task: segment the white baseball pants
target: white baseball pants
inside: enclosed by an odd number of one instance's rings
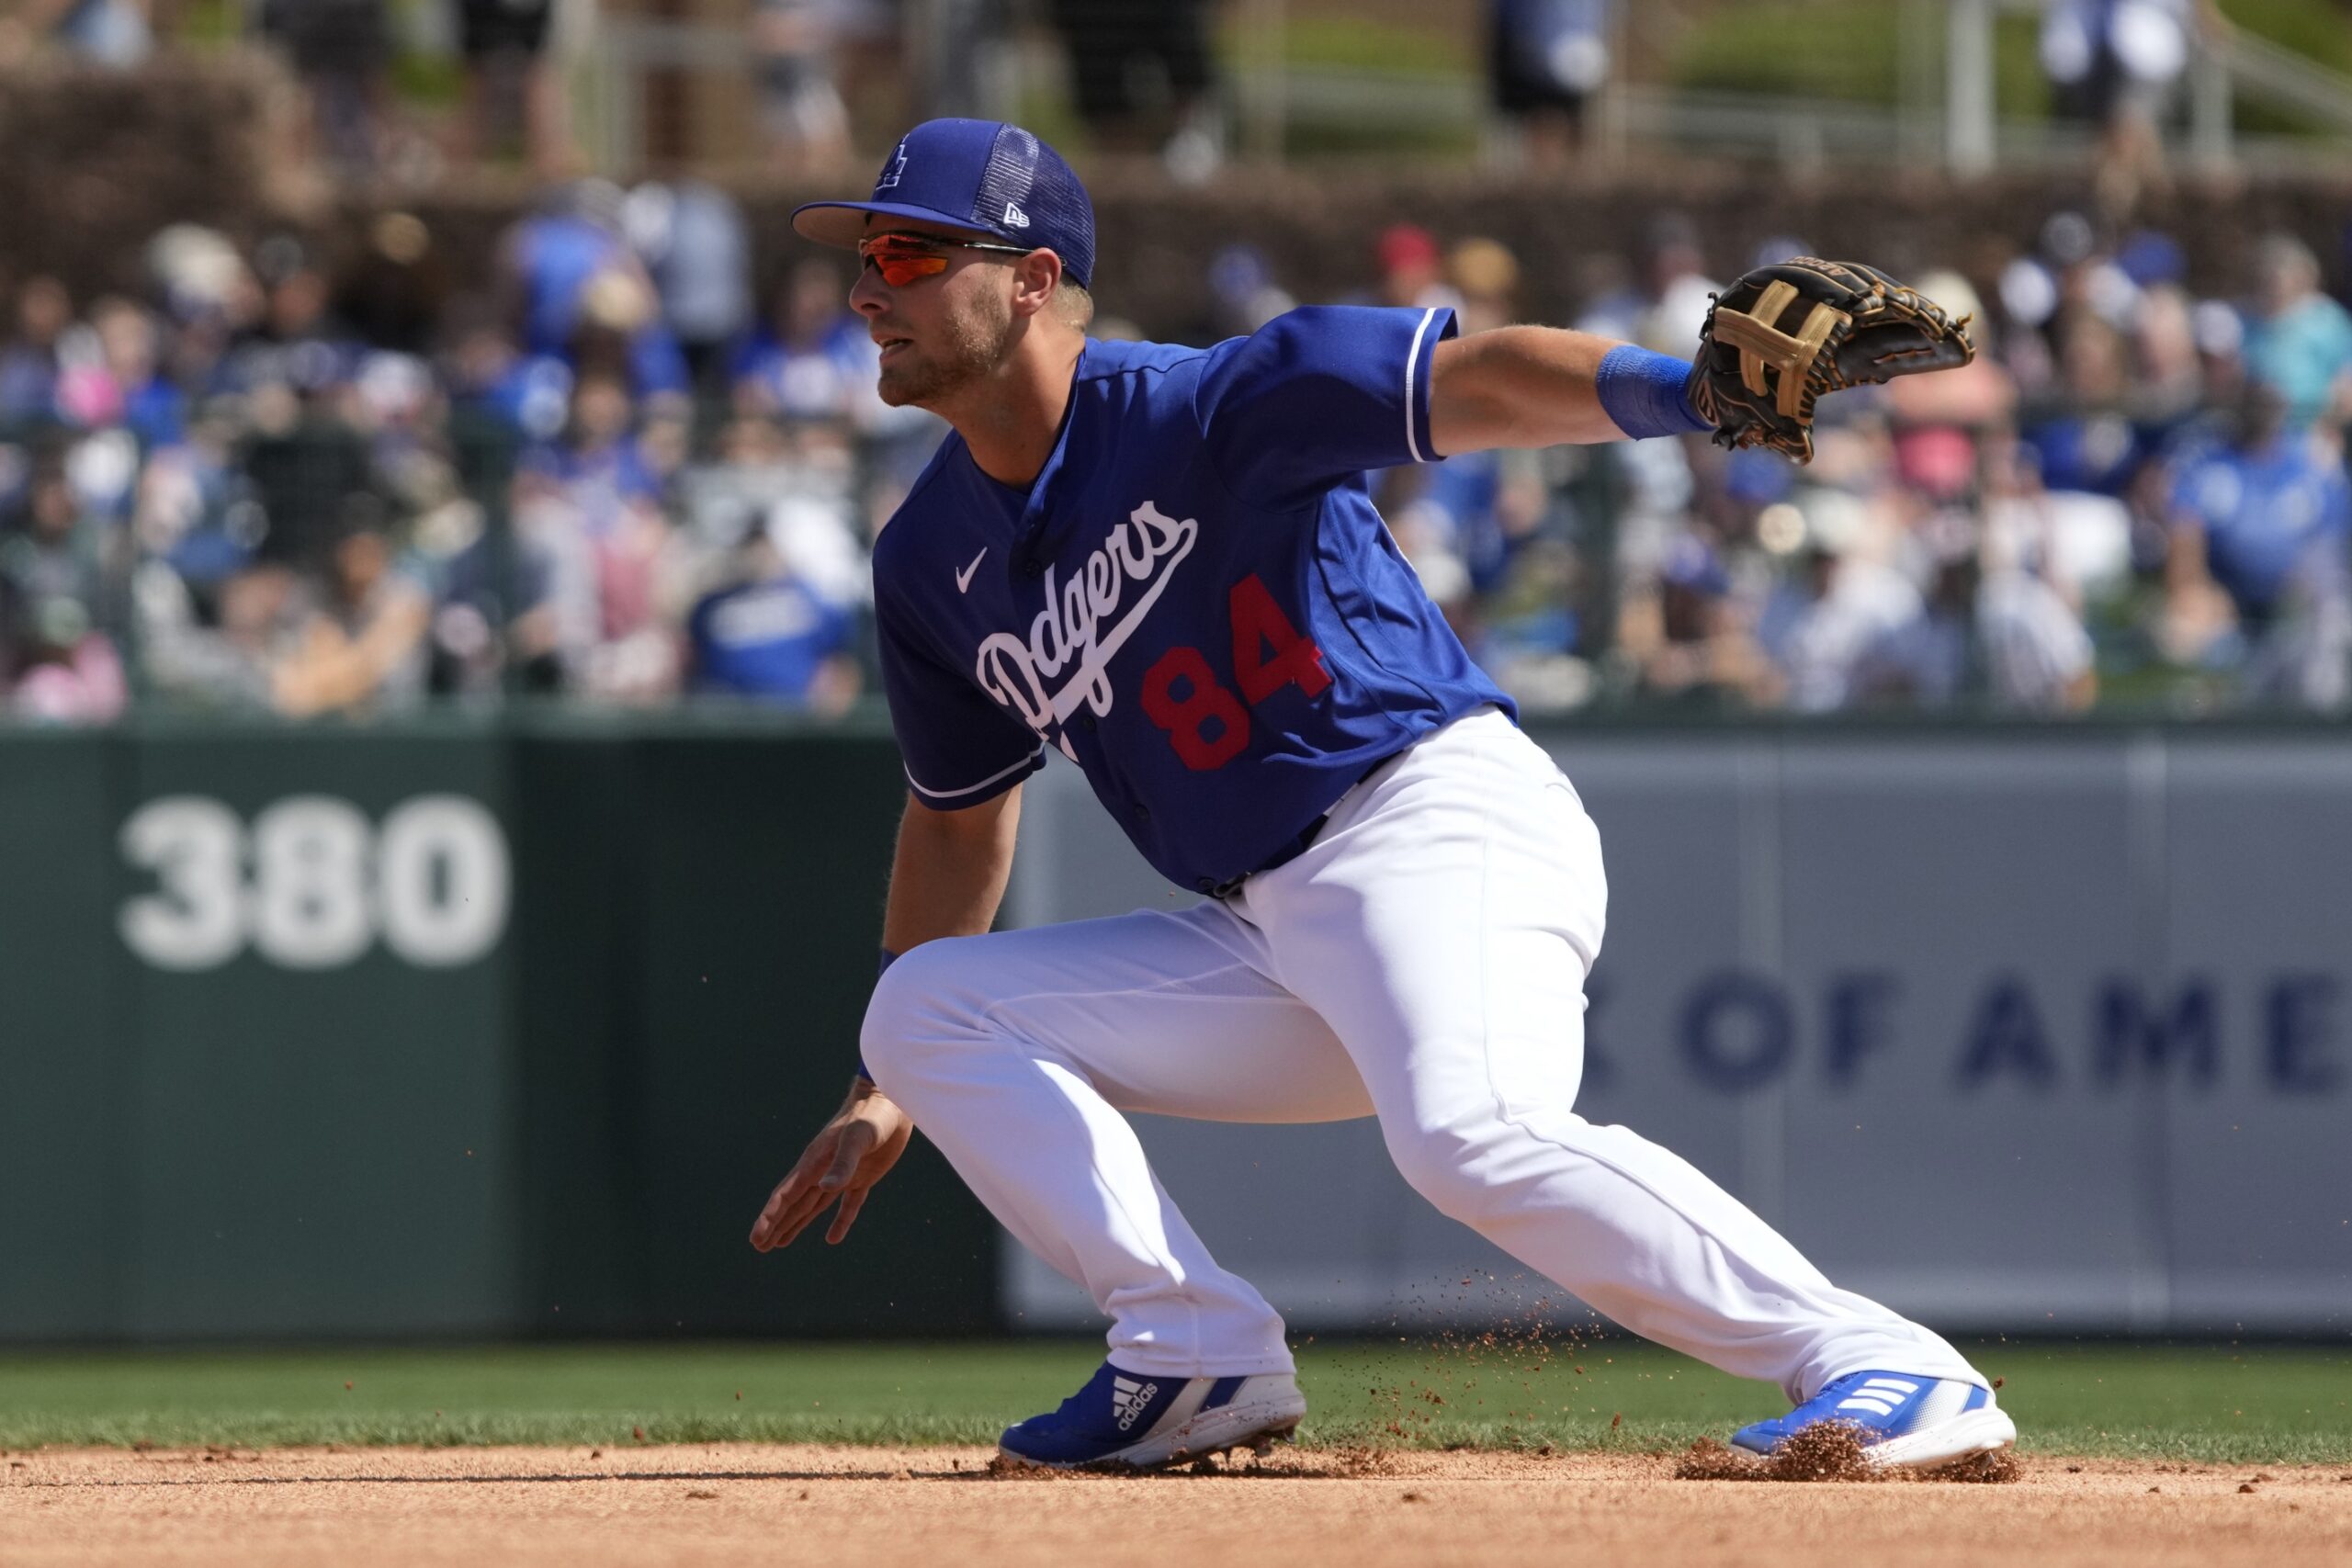
[[[1867,1369],[1984,1382],[1943,1339],[1866,1298],[1837,1289],[1787,1241],[1690,1164],[1623,1127],[1590,1124],[1573,1111],[1581,1076],[1585,976],[1601,942],[1607,892],[1597,831],[1566,778],[1505,716],[1489,708],[1431,734],[1342,798],[1312,847],[1222,902],[928,943],[900,957],[878,984],[862,1034],[865,1063],[1002,1224],[1112,1317],[1111,1355],[1124,1370],[1164,1376],[1241,1375],[1293,1370],[1281,1317],[1253,1287],[1219,1267],[1156,1179],[1123,1111],[1253,1123],[1376,1117],[1397,1168],[1421,1195],[1628,1329],[1737,1375],[1774,1382],[1799,1402],[1836,1377]]]

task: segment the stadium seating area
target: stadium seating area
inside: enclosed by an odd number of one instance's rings
[[[43,720],[103,720],[136,702],[310,714],[548,694],[619,704],[727,696],[839,713],[870,688],[864,553],[939,434],[930,416],[881,405],[840,261],[803,254],[764,278],[729,199],[709,186],[619,188],[585,181],[556,187],[504,237],[498,276],[469,296],[419,286],[431,238],[414,216],[378,218],[363,255],[332,269],[287,236],[241,249],[209,229],[175,226],[147,246],[142,292],[90,299],[38,276],[15,290],[0,377],[0,643],[12,707]],[[1936,271],[1919,281],[1978,321],[1980,361],[1967,371],[1836,399],[1812,468],[1691,441],[1475,457],[1375,479],[1400,543],[1481,657],[1533,708],[2071,713],[2091,707],[2339,709],[2352,642],[2343,434],[2352,401],[2352,317],[2319,288],[2315,259],[2284,237],[2254,248],[2246,298],[2199,298],[2172,238],[2149,229],[2108,241],[2064,211],[1992,277]],[[1678,350],[1692,341],[1711,283],[1761,258],[1704,254],[1692,227],[1661,220],[1633,259],[1586,257],[1574,324]],[[1520,263],[1499,243],[1399,227],[1383,235],[1352,299],[1455,304],[1467,329],[1515,319]],[[1294,300],[1261,254],[1237,244],[1205,255],[1212,333],[1244,333]]]

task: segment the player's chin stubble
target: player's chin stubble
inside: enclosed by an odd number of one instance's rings
[[[992,371],[1003,359],[1011,344],[1013,323],[1008,302],[992,294],[976,297],[969,310],[952,315],[944,325],[942,347],[930,355],[912,345],[900,350],[896,362],[883,366],[876,387],[886,405],[936,407],[940,401]]]

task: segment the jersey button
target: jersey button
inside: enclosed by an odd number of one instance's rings
[[[1131,806],[1130,812],[1133,818],[1139,823],[1148,821],[1150,815],[1147,806],[1139,802]]]
[[[1095,732],[1098,728],[1098,723],[1095,717],[1091,714],[1081,715],[1080,722],[1082,729],[1089,732]]]
[[[1204,876],[1197,879],[1195,886],[1198,891],[1204,895],[1212,894],[1218,884],[1213,879]]]

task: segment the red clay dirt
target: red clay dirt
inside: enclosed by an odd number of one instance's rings
[[[1795,1485],[1676,1478],[1682,1456],[1284,1450],[1212,1473],[1121,1478],[990,1474],[988,1450],[633,1445],[617,1448],[153,1451],[45,1450],[0,1457],[0,1563],[9,1568],[125,1564],[254,1568],[326,1563],[374,1568],[491,1564],[556,1568],[920,1563],[977,1568],[1020,1563],[1185,1568],[1227,1562],[1378,1568],[1499,1563],[1815,1565],[1826,1562],[2231,1568],[2352,1562],[2352,1475],[2333,1468],[2200,1467],[2028,1457],[2011,1484],[1817,1483]]]

